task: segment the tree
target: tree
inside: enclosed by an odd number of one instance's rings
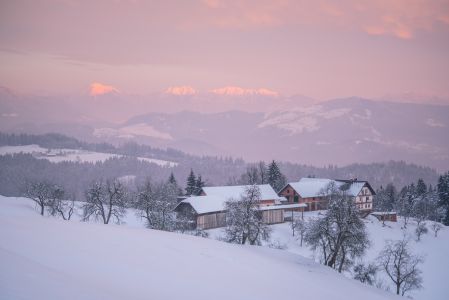
[[[202,189],[205,185],[205,183],[202,179],[201,175],[198,175],[197,179],[196,180],[195,186],[194,195],[198,195],[197,196],[201,194]]]
[[[49,206],[50,208],[50,214],[53,216],[59,215],[61,216],[63,220],[70,220],[72,216],[75,211],[75,197],[76,196],[72,195],[70,200],[66,199],[66,200],[62,199],[64,198],[64,190],[60,189],[56,189],[54,195],[55,193],[55,195],[51,201]]]
[[[242,174],[240,178],[240,183],[244,185],[248,185],[261,184],[261,179],[259,174],[259,170],[256,165],[249,165],[246,170],[245,173]]]
[[[25,187],[25,197],[26,197],[32,200],[40,207],[40,213],[43,217],[46,207],[50,208],[53,202],[57,199],[62,199],[64,193],[62,188],[56,185],[46,181],[37,181],[35,182],[28,182]]]
[[[267,175],[268,171],[265,162],[261,161],[257,164],[258,174],[258,176],[260,180],[260,184],[266,184],[267,182]]]
[[[420,222],[422,223],[418,223],[415,230],[415,233],[417,237],[417,241],[420,241],[422,235],[428,233],[428,230],[426,226],[425,222]]]
[[[171,172],[168,180],[168,183],[172,185],[176,188],[177,192],[177,195],[180,196],[182,195],[182,189],[180,188],[174,175],[173,172]]]
[[[262,240],[268,241],[270,236],[270,229],[262,220],[262,212],[259,210],[258,205],[260,201],[260,191],[258,185],[253,185],[247,187],[240,199],[236,200],[232,199],[226,202],[226,220],[225,237],[226,241],[233,243],[244,244],[247,242],[252,245],[260,245]]]
[[[385,188],[380,188],[376,193],[374,204],[374,208],[376,211],[385,212],[392,212],[396,204],[397,198],[397,192],[395,187],[392,183],[388,183]]]
[[[421,196],[427,193],[427,187],[423,179],[421,178],[419,178],[416,187],[416,194],[417,196]]]
[[[434,232],[434,236],[437,237],[438,233],[443,227],[440,223],[436,222],[432,222],[431,226],[430,226],[433,232]]]
[[[445,215],[443,220],[443,224],[447,226],[449,226],[449,170],[448,172],[440,176],[438,181],[437,190],[439,201],[438,203],[440,207],[441,207],[446,210],[445,211]]]
[[[187,179],[186,190],[186,195],[191,196],[189,195],[194,195],[196,190],[197,182],[196,177],[192,169],[191,169],[190,173]]]
[[[412,182],[412,184],[403,188],[400,193],[398,199],[398,205],[397,209],[399,214],[402,216],[404,221],[403,228],[407,228],[408,222],[409,220],[413,215],[415,203],[417,198],[415,192],[416,192],[414,184]]]
[[[369,264],[366,266],[362,263],[358,263],[353,269],[353,274],[354,272],[353,278],[360,281],[360,282],[365,283],[369,285],[374,285],[375,281],[375,277],[378,269],[376,265],[374,264]]]
[[[324,216],[311,221],[305,236],[305,240],[312,250],[321,254],[321,259],[322,263],[341,272],[346,268],[351,265],[353,259],[363,256],[366,249],[369,245],[365,224],[360,218],[356,207],[353,202],[353,198],[347,195],[346,191],[342,191],[335,186],[335,184],[330,184],[327,190],[329,190],[329,206]]]
[[[94,182],[85,194],[86,202],[83,206],[83,220],[88,221],[92,216],[96,220],[101,219],[104,224],[108,224],[113,217],[118,225],[126,213],[127,199],[126,189],[122,183],[119,180],[115,179],[113,180],[107,180],[105,184],[102,181]]]
[[[295,232],[299,235],[300,245],[302,248],[303,244],[304,237],[307,231],[307,225],[305,221],[301,218],[294,218],[292,221],[292,227],[293,237],[295,234]]]
[[[137,198],[135,205],[138,211],[137,215],[145,219],[147,228],[170,231],[174,230],[175,224],[175,217],[173,210],[177,203],[177,187],[173,184],[169,182],[152,183],[148,178],[143,185],[138,188]]]
[[[386,274],[396,286],[396,294],[400,294],[403,296],[407,292],[414,289],[418,289],[422,287],[422,281],[421,272],[418,267],[419,264],[423,263],[423,257],[411,254],[409,248],[409,241],[405,238],[402,240],[393,242],[388,240],[384,248],[380,253],[377,259],[381,270],[386,273]]]
[[[267,180],[268,184],[270,184],[276,192],[280,191],[285,185],[287,180],[286,179],[286,178],[281,172],[276,162],[273,160],[268,167]]]

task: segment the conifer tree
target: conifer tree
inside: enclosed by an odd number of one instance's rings
[[[449,170],[447,173],[440,176],[439,179],[437,187],[437,191],[439,200],[439,206],[445,209],[445,216],[443,220],[443,224],[447,226],[449,225]]]
[[[202,189],[205,185],[205,183],[202,179],[201,175],[198,175],[195,186],[195,190],[194,194],[196,195],[200,195]]]
[[[270,184],[277,193],[281,188],[285,186],[286,182],[286,178],[285,177],[281,172],[276,162],[274,160],[269,164],[268,169],[267,180],[269,185]]]
[[[196,177],[192,169],[191,169],[190,173],[187,179],[186,190],[186,195],[194,195],[196,191],[196,187],[197,183]]]

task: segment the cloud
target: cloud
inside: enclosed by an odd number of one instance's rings
[[[177,95],[177,96],[184,95],[193,95],[197,93],[195,89],[193,87],[189,86],[171,86],[173,87],[169,87],[165,92],[166,94]]]
[[[227,87],[219,88],[211,90],[212,93],[220,95],[242,96],[249,95],[259,95],[275,97],[279,95],[278,93],[272,90],[265,88],[253,89],[243,88],[235,86],[225,86]]]
[[[203,4],[209,12],[209,22],[218,27],[222,28],[247,30],[271,27],[292,26],[340,27],[349,30],[357,30],[372,35],[388,35],[403,39],[411,39],[418,31],[432,31],[435,27],[447,26],[449,22],[449,0],[441,0],[424,1],[420,0],[371,0],[367,1],[353,0],[330,1],[326,0],[301,1],[287,0],[204,0]]]
[[[119,90],[113,86],[109,85],[102,84],[102,83],[95,82],[90,85],[90,95],[93,96],[101,95],[111,93],[119,93]]]

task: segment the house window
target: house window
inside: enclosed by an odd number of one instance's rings
[[[294,196],[294,202],[297,203],[299,202],[299,197],[298,196]]]
[[[369,197],[367,195],[366,199],[367,203],[369,201]]]

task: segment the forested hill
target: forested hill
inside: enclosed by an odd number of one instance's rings
[[[180,185],[184,186],[186,178],[191,169],[197,174],[201,174],[207,185],[215,185],[244,183],[241,176],[246,170],[249,164],[241,159],[237,159],[226,157],[200,156],[190,155],[174,149],[160,149],[134,143],[128,143],[118,146],[102,143],[86,143],[73,138],[58,134],[32,135],[23,134],[15,135],[0,133],[0,148],[7,146],[38,145],[43,148],[54,149],[78,149],[120,155],[106,160],[94,163],[90,162],[74,161],[56,163],[43,159],[39,159],[30,154],[0,155],[0,194],[12,196],[21,194],[20,188],[24,181],[36,178],[45,178],[71,187],[74,192],[81,195],[86,185],[91,181],[100,178],[130,176],[140,179],[150,177],[154,180],[166,180],[172,171]],[[353,164],[341,167],[333,166],[320,167],[284,162],[278,163],[282,172],[286,177],[288,181],[296,181],[302,177],[311,176],[333,178],[351,178],[356,177],[362,180],[367,180],[376,188],[391,182],[398,188],[417,181],[420,177],[428,184],[436,185],[438,174],[434,169],[396,161],[389,161],[369,164]],[[158,159],[176,163],[175,167],[163,166],[136,158],[145,158]]]

